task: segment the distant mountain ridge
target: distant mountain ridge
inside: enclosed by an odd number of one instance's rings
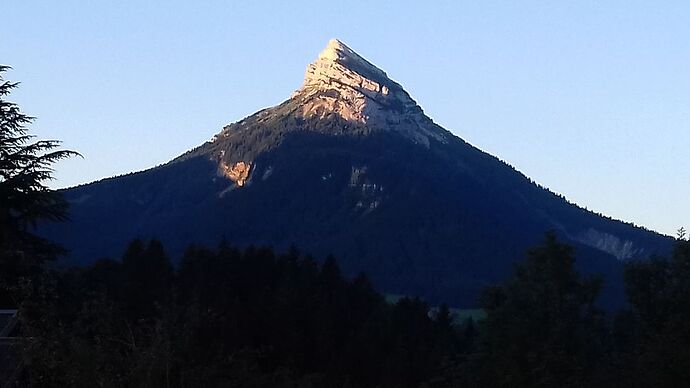
[[[42,226],[40,232],[70,248],[72,263],[90,262],[104,254],[117,257],[131,237],[158,237],[178,256],[189,243],[215,244],[223,237],[238,245],[271,245],[279,249],[293,245],[317,255],[336,254],[347,273],[366,272],[383,292],[424,296],[433,302],[445,301],[460,306],[471,306],[482,288],[506,276],[527,247],[539,241],[545,231],[554,230],[577,248],[579,265],[584,271],[606,274],[612,289],[606,296],[611,302],[620,299],[621,262],[668,251],[671,238],[589,212],[538,186],[510,166],[476,148],[434,123],[399,83],[338,40],[331,40],[316,61],[308,66],[303,85],[284,102],[224,127],[214,139],[157,168],[65,190],[65,195],[72,205],[72,222]]]

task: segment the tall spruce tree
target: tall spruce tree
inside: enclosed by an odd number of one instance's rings
[[[67,212],[67,204],[58,193],[46,186],[46,182],[54,178],[52,166],[57,161],[80,154],[73,151],[58,149],[61,141],[53,140],[35,140],[34,136],[28,133],[28,125],[35,119],[23,113],[16,103],[6,100],[10,93],[17,87],[18,83],[5,80],[3,74],[11,67],[0,65],[0,297],[2,305],[16,304],[22,293],[21,286],[30,283],[31,276],[38,272],[45,261],[53,259],[60,250],[57,246],[31,233],[30,229],[36,222],[44,220],[65,220]]]

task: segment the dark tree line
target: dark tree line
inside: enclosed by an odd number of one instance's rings
[[[343,278],[334,259],[328,257],[321,265],[294,250],[279,256],[269,249],[251,247],[242,251],[222,245],[216,250],[190,247],[178,267],[174,270],[160,243],[134,240],[120,261],[102,260],[90,267],[55,273],[51,290],[32,305],[32,316],[24,322],[25,333],[32,338],[28,351],[31,382],[38,386],[149,386],[192,387],[204,386],[263,387],[323,386],[344,387],[415,387],[430,377],[438,367],[463,349],[468,351],[471,338],[463,341],[454,328],[447,308],[433,314],[425,303],[417,299],[404,298],[392,305],[374,290],[364,274],[349,281]]]
[[[690,381],[690,329],[690,242],[679,239],[672,258],[630,263],[625,274],[630,307],[609,317],[595,305],[602,279],[581,277],[574,268],[574,250],[549,233],[543,243],[527,252],[525,259],[516,266],[514,275],[502,284],[486,289],[481,303],[487,318],[477,321],[455,322],[448,307],[431,308],[419,299],[403,298],[393,305],[375,290],[363,274],[353,279],[343,278],[332,256],[321,263],[294,250],[278,255],[269,249],[250,247],[242,251],[222,243],[216,250],[190,246],[178,266],[173,267],[159,241],[133,241],[120,260],[102,259],[90,267],[50,273],[41,293],[24,302],[24,334],[31,338],[26,349],[29,381],[36,386],[150,386],[173,387],[208,386],[259,387],[654,387],[683,386]]]

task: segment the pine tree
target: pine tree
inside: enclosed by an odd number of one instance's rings
[[[58,149],[61,141],[53,140],[34,140],[34,136],[29,134],[27,126],[35,119],[21,111],[17,104],[6,100],[7,96],[17,87],[18,83],[5,80],[3,74],[11,67],[0,65],[0,288],[0,292],[5,298],[14,293],[15,304],[19,285],[24,283],[39,270],[45,261],[53,259],[60,251],[57,246],[31,233],[30,229],[39,221],[59,221],[67,218],[67,204],[58,193],[46,186],[46,181],[53,179],[52,165],[57,161],[80,154],[73,151]]]

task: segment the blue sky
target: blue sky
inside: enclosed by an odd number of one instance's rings
[[[503,159],[533,179],[587,208],[669,234],[690,222],[690,2],[588,1],[567,2],[463,1],[338,1],[334,2],[184,1],[5,1],[1,5],[0,62],[15,67],[6,77],[23,83],[12,97],[27,113],[39,117],[31,131],[43,138],[61,138],[67,147],[80,151],[86,157],[59,163],[54,187],[68,186],[158,165],[207,140],[224,125],[286,99],[301,83],[305,68],[333,36],[339,38],[401,83],[435,121],[474,145]]]

